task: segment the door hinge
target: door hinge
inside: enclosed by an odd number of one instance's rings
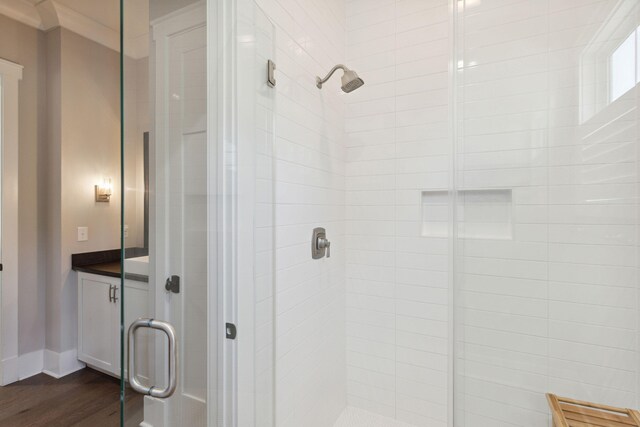
[[[172,275],[171,277],[167,278],[165,285],[165,289],[170,292],[175,293],[179,293],[180,291],[180,277],[176,275]]]
[[[228,339],[235,340],[237,335],[237,329],[235,324],[231,323],[226,323],[226,338]]]

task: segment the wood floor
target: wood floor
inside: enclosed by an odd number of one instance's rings
[[[59,427],[84,426],[89,427],[118,427],[120,422],[119,380],[91,369],[86,368],[57,380],[45,374],[40,374],[19,382],[0,388],[0,427],[19,427],[36,426]],[[137,427],[143,419],[143,396],[127,389],[125,401],[125,427]]]

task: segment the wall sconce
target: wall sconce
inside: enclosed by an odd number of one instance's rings
[[[110,178],[104,178],[103,183],[95,185],[95,202],[110,202],[110,198],[112,193],[112,184]]]

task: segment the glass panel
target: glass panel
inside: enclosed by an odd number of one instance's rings
[[[123,30],[123,152],[124,209],[123,213],[124,269],[122,288],[122,309],[125,334],[133,321],[138,318],[153,319],[171,324],[175,328],[178,350],[177,387],[171,399],[145,398],[141,405],[124,412],[124,425],[136,426],[143,420],[151,424],[202,426],[213,425],[215,418],[207,425],[208,405],[216,405],[217,373],[216,354],[209,351],[210,330],[217,330],[217,312],[208,313],[208,306],[215,301],[217,277],[217,205],[219,148],[210,134],[217,135],[216,129],[208,129],[209,115],[216,117],[216,111],[208,111],[207,10],[204,1],[134,1],[125,3]],[[135,373],[142,386],[160,390],[169,386],[167,338],[163,333],[144,328],[136,332],[135,355]],[[125,402],[138,394],[127,387],[125,391]],[[121,356],[127,361],[126,342]],[[213,63],[208,66],[215,73],[217,64]]]
[[[454,304],[455,319],[454,422],[455,426],[542,426],[551,423],[545,393],[624,407],[637,407],[639,399],[637,338],[638,334],[638,234],[638,100],[636,83],[638,2],[633,0],[602,0],[573,3],[550,1],[504,2],[503,1],[457,1],[457,103],[456,191],[509,189],[512,236],[464,236],[465,218],[456,217]],[[485,222],[493,224],[504,215],[493,208],[482,213]],[[457,197],[458,212],[468,209],[471,201]]]
[[[274,165],[273,156],[275,132],[274,127],[276,111],[275,104],[277,89],[267,84],[267,65],[269,60],[275,60],[275,26],[253,0],[242,0],[237,3],[238,22],[237,31],[237,73],[239,84],[237,88],[238,122],[237,164],[238,168],[238,256],[237,319],[241,329],[242,338],[238,343],[238,362],[237,366],[238,386],[237,426],[271,427],[275,426],[274,401],[274,378],[275,374],[274,357],[275,346],[274,333],[274,264],[275,260],[274,209]]]

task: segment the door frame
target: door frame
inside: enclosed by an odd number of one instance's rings
[[[23,66],[0,58],[1,93],[0,100],[0,120],[1,180],[2,192],[0,208],[1,212],[1,234],[0,253],[4,270],[1,274],[1,289],[0,296],[2,312],[0,318],[0,385],[6,385],[19,380],[18,317],[18,197],[19,95],[19,82],[22,78]]]
[[[217,58],[214,71],[210,60],[207,69],[207,78],[209,85],[208,102],[208,113],[215,110],[216,114],[208,114],[208,128],[217,130],[208,134],[208,145],[217,147],[218,174],[209,178],[209,182],[217,182],[217,193],[219,202],[217,208],[218,230],[210,230],[210,242],[214,234],[217,240],[218,266],[217,277],[213,278],[217,285],[217,293],[209,292],[209,314],[213,313],[212,308],[216,307],[216,329],[210,328],[208,351],[218,357],[216,366],[209,364],[210,379],[217,377],[217,387],[209,387],[208,401],[216,403],[208,405],[209,425],[220,427],[236,427],[238,407],[238,342],[221,336],[228,322],[238,325],[237,303],[238,213],[239,208],[237,201],[238,160],[236,156],[238,151],[237,87],[237,41],[236,37],[237,19],[237,0],[207,0],[208,23],[216,23],[207,27],[208,58]]]

